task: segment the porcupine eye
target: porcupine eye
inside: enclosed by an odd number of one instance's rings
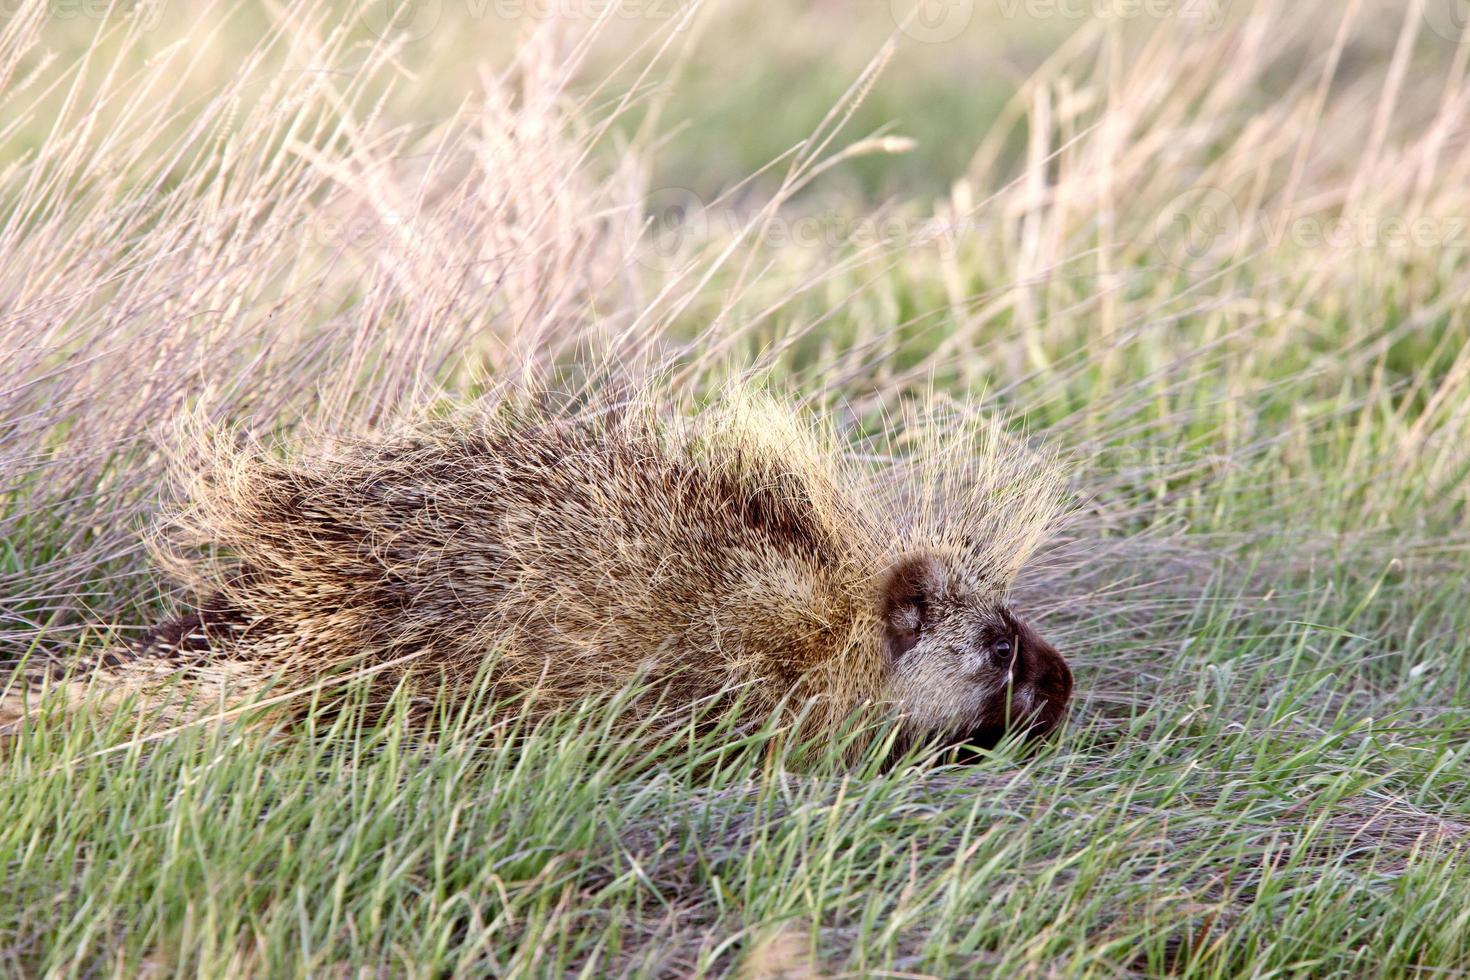
[[[1008,658],[1011,654],[1013,650],[1013,643],[1008,639],[1002,638],[995,641],[992,645],[993,652],[999,657],[1004,658]]]

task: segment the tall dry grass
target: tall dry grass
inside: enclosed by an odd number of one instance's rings
[[[191,10],[189,23],[146,28],[142,19],[104,18],[74,64],[46,58],[48,7],[25,5],[3,34],[5,144],[0,289],[4,296],[0,452],[5,511],[0,533],[11,551],[0,585],[8,600],[0,640],[12,655],[149,600],[138,531],[167,492],[162,480],[172,421],[191,408],[260,429],[289,429],[305,420],[333,426],[367,424],[441,387],[545,365],[587,339],[589,322],[627,320],[633,308],[628,249],[639,216],[626,202],[623,176],[587,165],[589,147],[601,134],[583,125],[567,85],[576,47],[543,34],[530,42],[451,117],[416,126],[388,125],[379,106],[405,78],[392,43],[355,38],[328,4],[278,11],[272,28],[241,48],[230,4]],[[239,62],[201,90],[185,84],[205,58],[238,57]]]

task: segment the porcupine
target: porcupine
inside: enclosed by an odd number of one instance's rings
[[[1055,525],[1064,497],[1058,469],[987,422],[932,423],[905,460],[865,463],[793,408],[769,396],[731,395],[700,412],[679,415],[653,399],[560,415],[509,397],[487,408],[457,410],[384,433],[283,457],[217,432],[201,441],[208,464],[186,475],[185,506],[174,516],[172,540],[193,547],[198,608],[66,675],[70,699],[167,689],[176,704],[188,690],[191,717],[241,702],[262,677],[309,685],[345,664],[382,671],[426,699],[470,685],[486,667],[496,692],[532,692],[536,711],[554,710],[652,678],[661,710],[738,693],[729,703],[755,721],[799,713],[803,737],[832,737],[853,713],[875,706],[897,720],[900,740],[992,744],[1010,730],[1045,735],[1062,721],[1073,684],[1068,664],[1007,602],[1014,577]],[[22,721],[24,685],[15,685],[0,706],[0,726]]]

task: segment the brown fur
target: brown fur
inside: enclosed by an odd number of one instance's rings
[[[420,695],[467,687],[490,661],[496,690],[534,693],[541,710],[617,692],[637,677],[655,678],[662,705],[686,705],[736,690],[754,720],[803,709],[811,732],[830,733],[864,705],[899,713],[913,735],[988,738],[1023,720],[1041,732],[1059,723],[1072,683],[1064,661],[1004,605],[1006,587],[1056,515],[1061,493],[1054,469],[984,425],[921,441],[908,468],[861,466],[792,411],[767,398],[734,397],[692,418],[676,416],[647,402],[575,417],[547,415],[515,402],[284,460],[206,436],[207,464],[188,474],[188,506],[173,523],[171,557],[207,599],[197,611],[161,628],[120,662],[92,665],[116,681],[189,678],[205,707],[237,703],[268,675],[306,683],[336,668],[388,665]],[[893,486],[903,476],[921,485]]]

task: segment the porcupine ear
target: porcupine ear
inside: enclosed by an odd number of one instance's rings
[[[880,614],[885,628],[885,649],[891,661],[899,658],[915,646],[931,623],[944,581],[943,566],[937,557],[927,553],[906,556],[898,560],[887,572],[879,591]]]

